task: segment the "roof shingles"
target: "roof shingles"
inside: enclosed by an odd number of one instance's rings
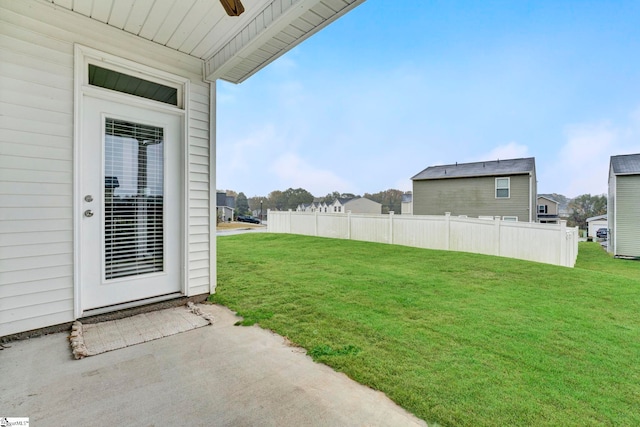
[[[611,156],[611,166],[615,175],[640,174],[640,153],[636,154]]]
[[[535,157],[525,158],[500,160],[470,163],[465,163],[446,165],[430,166],[410,179],[414,180],[421,180],[487,176],[501,176],[533,173],[535,170]]]

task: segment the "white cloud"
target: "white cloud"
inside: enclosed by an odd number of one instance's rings
[[[563,185],[568,196],[573,197],[582,194],[601,194],[607,192],[608,171],[609,159],[615,150],[614,146],[619,138],[619,132],[608,122],[568,126],[565,132],[567,141],[560,151],[555,167],[562,171],[562,174],[565,178]]]
[[[413,183],[410,179],[406,179],[398,180],[392,188],[400,190],[405,192],[414,190],[413,189]]]
[[[221,163],[225,164],[228,171],[236,173],[250,171],[259,152],[263,152],[271,146],[271,142],[276,138],[274,125],[268,124],[258,130],[252,132],[247,136],[228,145],[228,152],[224,153],[219,153],[218,157]]]
[[[560,152],[561,164],[565,166],[570,173],[567,184],[570,192],[577,194],[582,194],[590,191],[597,194],[606,192],[607,176],[610,156],[616,151],[619,144],[620,134],[610,123],[604,122],[599,124],[568,127],[566,133],[568,141]]]
[[[268,66],[275,72],[278,73],[287,73],[292,70],[298,69],[298,64],[293,58],[295,52],[291,52],[288,54],[282,56]]]
[[[277,85],[277,90],[278,102],[281,107],[290,108],[299,108],[300,105],[304,105],[307,96],[307,92],[301,82],[293,80],[295,81],[287,81]]]
[[[542,192],[555,192],[563,194],[569,197],[575,197],[582,194],[606,194],[608,190],[608,175],[610,156],[640,152],[640,109],[630,115],[631,122],[624,126],[617,126],[609,121],[570,125],[565,128],[566,143],[558,151],[556,160],[551,162],[549,167],[543,169],[538,178],[543,182]]]
[[[348,191],[353,186],[348,182],[341,178],[331,171],[314,167],[305,161],[296,154],[291,152],[280,155],[268,169],[279,178],[283,188],[303,188],[310,192],[315,196],[322,196],[334,191]]]
[[[470,161],[488,161],[502,159],[512,159],[530,157],[529,150],[527,146],[519,144],[515,142],[509,142],[507,144],[495,147],[489,152],[476,157]]]

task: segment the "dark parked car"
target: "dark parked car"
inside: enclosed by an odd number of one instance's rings
[[[608,232],[607,228],[599,228],[596,233],[596,236],[599,238],[607,238]]]
[[[260,220],[257,218],[247,215],[240,215],[237,217],[237,221],[240,222],[245,222],[257,224],[260,224]]]

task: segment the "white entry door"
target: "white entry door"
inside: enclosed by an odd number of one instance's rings
[[[182,116],[169,112],[157,111],[86,96],[83,105],[80,177],[80,252],[77,260],[80,264],[80,288],[82,311],[181,292],[181,247],[182,199],[181,190]]]

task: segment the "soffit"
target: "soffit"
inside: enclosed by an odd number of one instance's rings
[[[204,78],[208,80],[222,79],[235,83],[239,83],[307,38],[366,0],[242,0],[246,11],[239,17],[231,17],[226,14],[219,0],[141,0],[129,1],[107,0],[45,0],[56,5],[148,40],[203,60],[205,64]]]

